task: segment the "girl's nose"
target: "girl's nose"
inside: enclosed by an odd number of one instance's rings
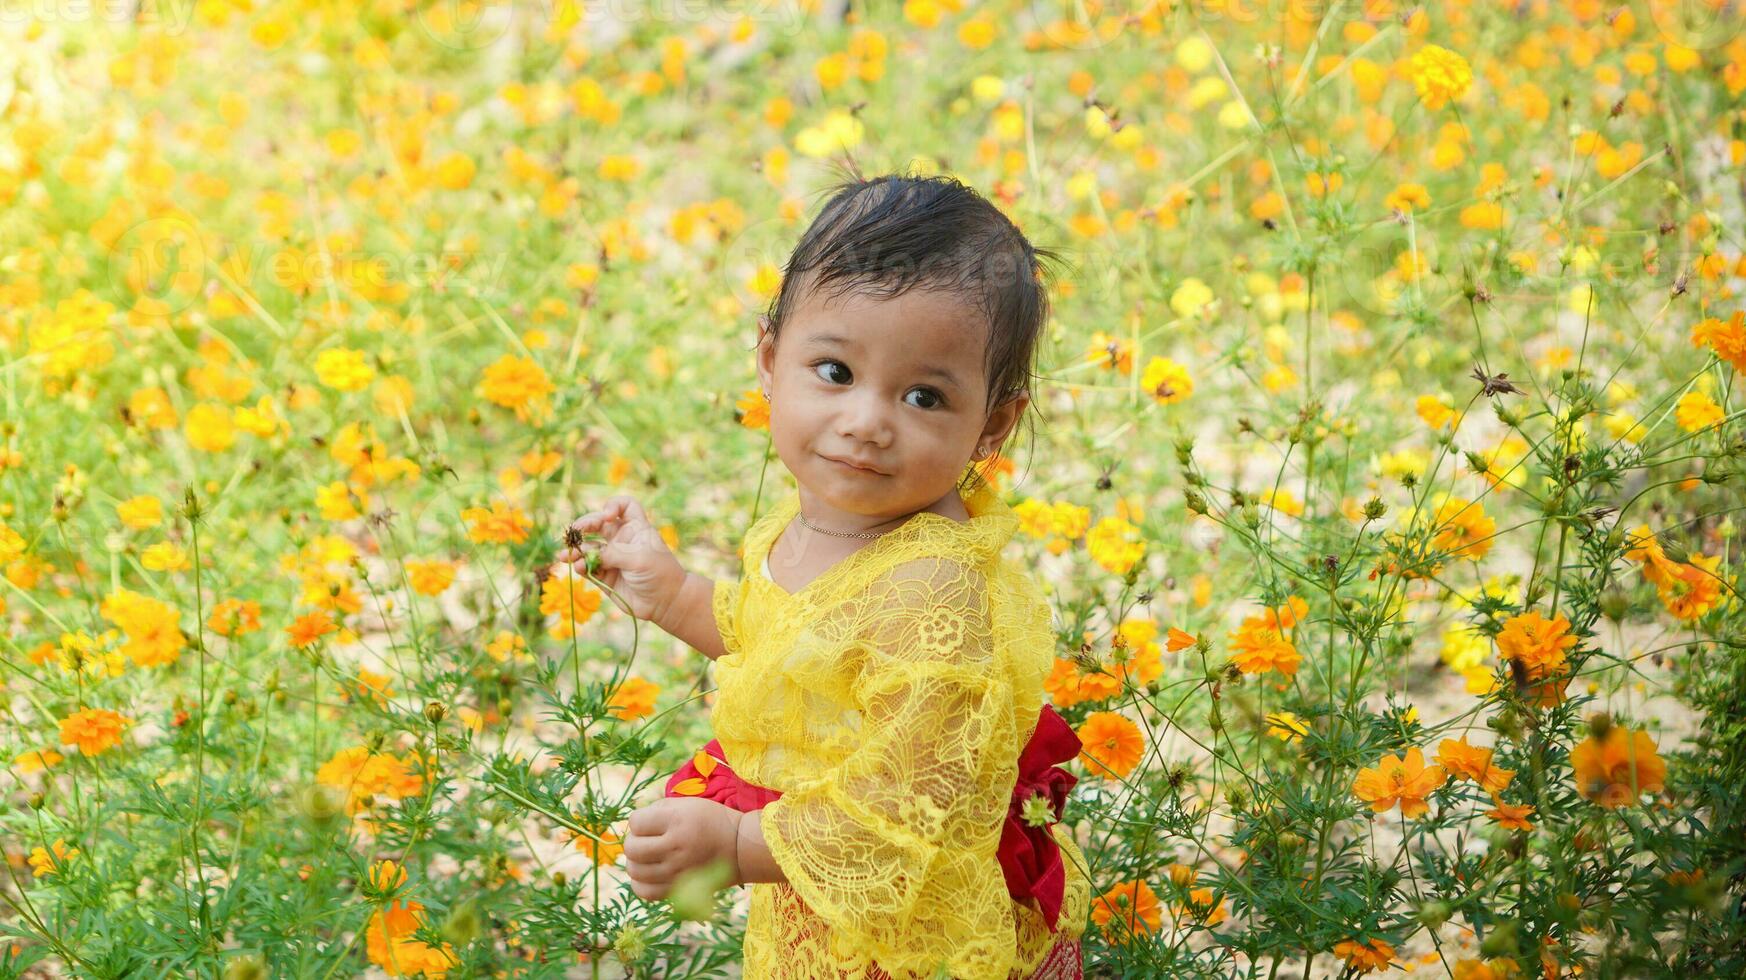
[[[882,447],[888,445],[890,438],[890,421],[885,406],[877,396],[869,392],[859,394],[849,399],[838,419],[839,435],[846,439],[873,444]]]

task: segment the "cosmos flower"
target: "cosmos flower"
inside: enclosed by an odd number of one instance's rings
[[[1440,766],[1425,764],[1422,752],[1418,747],[1411,747],[1403,758],[1386,753],[1376,767],[1361,769],[1353,784],[1353,791],[1359,799],[1371,805],[1373,812],[1382,813],[1398,805],[1403,817],[1411,819],[1423,816],[1428,810],[1427,796],[1445,783],[1446,773]]]

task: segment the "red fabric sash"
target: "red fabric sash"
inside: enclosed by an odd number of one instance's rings
[[[1056,930],[1066,882],[1059,846],[1048,829],[1061,819],[1064,802],[1078,778],[1059,767],[1078,756],[1083,744],[1071,727],[1046,703],[1040,710],[1038,724],[1020,755],[1017,776],[997,852],[1009,894],[1017,901],[1035,899],[1052,932]],[[781,796],[780,792],[751,784],[737,775],[729,765],[718,741],[713,739],[666,782],[665,796],[703,797],[744,812],[760,809]],[[1047,801],[1050,818],[1042,827],[1025,823],[1021,813],[1025,802],[1040,795]],[[697,765],[702,758],[707,773]]]

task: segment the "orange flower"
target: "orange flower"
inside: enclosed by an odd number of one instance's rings
[[[1075,659],[1057,658],[1049,675],[1045,680],[1045,688],[1056,707],[1066,707],[1086,701],[1100,701],[1114,696],[1121,691],[1121,680],[1112,673],[1104,670],[1100,664],[1093,668]]]
[[[1197,641],[1196,636],[1178,628],[1172,626],[1167,633],[1166,650],[1174,653],[1195,645]]]
[[[119,744],[124,729],[134,722],[109,709],[83,709],[59,721],[59,728],[61,745],[77,745],[83,755],[95,756]]]
[[[1178,917],[1191,919],[1209,929],[1228,919],[1225,899],[1217,894],[1210,888],[1203,887],[1190,890],[1186,902],[1175,906],[1174,911]]]
[[[1134,880],[1117,884],[1094,900],[1091,917],[1110,939],[1123,943],[1141,931],[1156,932],[1161,928],[1162,920],[1160,904],[1156,895],[1144,881]]]
[[[1435,549],[1448,552],[1453,556],[1478,561],[1489,551],[1496,528],[1496,521],[1485,514],[1480,505],[1459,497],[1448,497],[1439,507],[1434,520],[1436,531],[1430,543]]]
[[[1503,803],[1501,799],[1494,795],[1495,808],[1486,813],[1503,828],[1526,831],[1531,830],[1534,825],[1526,818],[1536,810],[1533,805],[1512,805]]]
[[[1391,754],[1384,755],[1377,767],[1361,769],[1353,784],[1353,791],[1362,800],[1370,804],[1374,812],[1385,812],[1398,804],[1404,818],[1417,818],[1428,812],[1427,795],[1445,783],[1446,774],[1440,766],[1426,766],[1420,748],[1409,748],[1404,759]]]
[[[258,601],[226,598],[215,605],[206,626],[218,635],[230,637],[243,635],[261,629],[259,618],[260,608]]]
[[[321,637],[329,633],[336,632],[338,628],[326,610],[318,610],[298,618],[293,624],[285,629],[293,646],[302,649],[311,646]]]
[[[1453,967],[1452,980],[1511,980],[1521,976],[1520,967],[1513,958],[1500,957],[1489,960],[1467,959],[1457,961]]]
[[[1386,969],[1395,955],[1395,950],[1391,945],[1379,939],[1372,939],[1366,944],[1351,940],[1345,940],[1335,945],[1333,952],[1361,974]]]
[[[1715,317],[1704,318],[1693,329],[1690,340],[1694,346],[1708,346],[1714,350],[1718,357],[1732,364],[1738,372],[1746,373],[1746,311],[1736,310],[1726,323]]]
[[[368,957],[391,976],[416,976],[422,973],[427,980],[441,978],[459,963],[449,943],[444,943],[440,949],[410,937],[425,924],[422,903],[394,901],[372,913],[366,934]]]
[[[599,843],[582,833],[574,833],[573,842],[576,849],[586,855],[598,866],[614,863],[623,853],[622,841],[617,834],[609,829],[595,827],[594,831],[600,839]]]
[[[736,416],[743,427],[754,429],[768,428],[770,402],[763,397],[762,390],[755,387],[742,392],[736,403]]]
[[[1570,757],[1578,790],[1581,795],[1607,809],[1635,805],[1641,792],[1657,792],[1663,788],[1666,771],[1665,763],[1658,757],[1656,744],[1644,730],[1632,730],[1617,726],[1608,728],[1604,736],[1592,735],[1572,750]]]
[[[482,543],[520,543],[526,540],[531,524],[526,514],[521,509],[500,500],[492,503],[490,509],[479,507],[466,508],[461,513],[462,519],[468,523],[469,540]]]
[[[609,713],[622,720],[632,720],[653,714],[655,698],[660,690],[659,686],[637,677],[629,677],[611,693],[608,701]]]
[[[1491,766],[1492,750],[1473,747],[1464,738],[1459,740],[1445,739],[1440,743],[1437,762],[1450,775],[1458,779],[1469,779],[1477,783],[1487,792],[1495,794],[1507,787],[1513,777],[1514,771]]]
[[[1290,596],[1284,605],[1267,609],[1257,615],[1245,618],[1229,637],[1233,661],[1243,673],[1262,673],[1273,669],[1288,676],[1295,674],[1302,657],[1285,633],[1299,623],[1308,612],[1307,602],[1298,596]]]
[[[1549,621],[1536,609],[1508,618],[1496,639],[1500,654],[1504,659],[1520,660],[1527,669],[1531,679],[1539,680],[1558,672],[1565,662],[1566,651],[1577,645],[1579,638],[1569,633],[1570,623],[1562,613]]]
[[[317,782],[345,790],[348,794],[347,813],[355,815],[365,806],[365,799],[379,795],[400,800],[423,791],[422,776],[408,766],[406,762],[390,753],[373,753],[363,745],[342,748],[320,767],[316,775]]]
[[[1108,711],[1091,713],[1077,731],[1083,746],[1082,756],[1088,760],[1088,768],[1093,774],[1106,777],[1124,777],[1136,767],[1143,757],[1146,745],[1144,737],[1136,725],[1120,714]]]
[[[1695,620],[1714,608],[1721,596],[1722,582],[1716,573],[1721,557],[1693,554],[1690,563],[1667,561],[1660,564],[1661,577],[1656,581],[1658,596],[1670,614],[1683,621]]]
[[[602,594],[589,585],[587,580],[578,575],[567,565],[562,573],[550,575],[542,583],[540,607],[541,615],[557,615],[557,620],[548,632],[555,639],[568,639],[574,635],[575,627],[590,620],[602,605]]]
[[[1254,674],[1274,670],[1286,675],[1294,675],[1301,661],[1301,656],[1293,644],[1280,631],[1260,624],[1257,618],[1249,618],[1229,637],[1232,661],[1243,673]]]

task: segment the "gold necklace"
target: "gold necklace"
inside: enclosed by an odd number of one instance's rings
[[[875,533],[863,532],[845,532],[828,530],[814,525],[805,517],[804,513],[797,510],[797,517],[803,525],[813,530],[829,535],[842,537],[865,538],[877,538],[897,528],[894,528]],[[905,521],[914,514],[904,516]]]

